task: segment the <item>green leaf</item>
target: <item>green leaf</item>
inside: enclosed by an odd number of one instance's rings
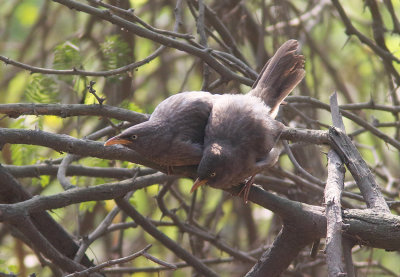
[[[53,66],[56,69],[63,69],[80,68],[82,59],[80,52],[80,48],[77,45],[70,41],[67,41],[61,44],[60,44],[55,47]]]
[[[97,202],[95,201],[87,201],[89,202],[84,202],[80,203],[79,208],[80,211],[84,211],[93,212],[95,206]]]
[[[125,100],[121,103],[120,107],[126,109],[140,113],[144,113],[144,110],[136,104],[130,100]]]
[[[132,62],[130,55],[130,48],[127,42],[123,41],[119,35],[114,35],[106,37],[105,41],[100,45],[102,53],[103,53],[104,57],[103,61],[103,65],[106,70],[110,70],[115,69],[128,64]],[[110,78],[113,80],[118,80],[119,76],[115,76]]]
[[[25,93],[26,98],[29,102],[40,103],[55,103],[59,102],[59,89],[57,84],[54,79],[48,76],[40,74],[33,74],[29,83],[26,89],[26,95]]]
[[[23,165],[30,164],[35,160],[37,155],[36,154],[38,149],[37,147],[32,145],[17,144],[13,144],[10,146],[12,162],[16,165]],[[25,117],[14,120],[10,125],[11,128],[23,129],[27,127],[25,123],[26,119]]]
[[[42,188],[44,188],[48,185],[50,184],[50,176],[48,175],[43,175],[41,176],[40,177],[40,184]]]

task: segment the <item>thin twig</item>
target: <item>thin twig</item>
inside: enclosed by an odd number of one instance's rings
[[[88,276],[93,273],[95,272],[99,272],[103,268],[112,266],[112,265],[124,263],[128,262],[140,256],[144,256],[146,252],[152,245],[150,244],[141,250],[135,253],[122,258],[111,260],[109,260],[105,262],[90,268],[64,276],[67,277],[73,277]]]

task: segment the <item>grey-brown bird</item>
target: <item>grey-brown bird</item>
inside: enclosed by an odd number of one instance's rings
[[[215,188],[226,189],[236,185],[248,178],[244,188],[244,198],[246,202],[255,175],[263,169],[274,164],[278,158],[279,152],[274,147],[283,129],[283,125],[274,119],[281,103],[285,98],[303,78],[305,74],[304,67],[304,57],[295,53],[298,47],[297,41],[291,39],[279,48],[276,53],[263,69],[252,90],[247,95],[225,95],[214,101],[210,116],[205,130],[204,147],[203,155],[197,170],[198,177],[191,190],[192,192],[200,186],[207,184]]]
[[[106,141],[105,145],[121,144],[137,152],[152,161],[161,165],[168,166],[169,169],[174,166],[198,165],[202,156],[205,127],[209,117],[213,102],[218,96],[202,91],[192,91],[179,93],[166,99],[159,104],[151,115],[148,121],[133,126],[125,130],[120,134]]]

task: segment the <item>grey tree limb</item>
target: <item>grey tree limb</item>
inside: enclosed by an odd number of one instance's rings
[[[120,108],[107,105],[103,105],[95,104],[91,105],[79,104],[45,104],[23,103],[16,103],[12,104],[0,104],[0,113],[5,114],[12,118],[16,118],[22,115],[52,115],[59,116],[63,118],[74,116],[95,116],[113,118],[124,121],[128,121],[137,124],[148,120],[148,115],[139,113],[125,109]]]
[[[343,255],[342,242],[342,229],[343,223],[342,219],[341,198],[343,190],[345,169],[342,161],[335,151],[331,149],[328,153],[328,175],[324,194],[327,225],[326,246],[325,253],[326,251],[326,261],[328,268],[328,274],[330,277],[345,276],[344,266],[342,260]],[[330,98],[332,121],[334,126],[344,131],[344,125],[339,110],[336,93],[333,93]]]
[[[31,222],[37,229],[54,248],[63,253],[68,258],[72,259],[78,249],[78,245],[76,243],[66,230],[53,219],[45,210],[41,210],[29,215]],[[11,204],[26,201],[33,198],[12,175],[8,171],[8,170],[0,164],[0,203],[4,203]],[[85,254],[80,262],[86,266],[92,266],[93,264]],[[32,244],[36,242],[31,240]]]
[[[329,134],[332,141],[332,147],[342,159],[351,173],[359,188],[369,208],[377,209],[381,211],[390,213],[390,210],[371,171],[366,163],[363,159],[355,146],[354,146],[349,137],[340,130],[332,126],[329,130]]]

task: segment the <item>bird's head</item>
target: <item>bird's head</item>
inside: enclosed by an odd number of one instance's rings
[[[191,192],[195,191],[199,187],[203,185],[209,185],[213,187],[222,188],[226,187],[230,185],[231,174],[234,169],[235,165],[235,159],[233,159],[232,151],[229,146],[225,146],[222,144],[217,143],[213,143],[204,149],[202,158],[199,165],[197,169],[197,178],[191,190]]]
[[[144,148],[148,148],[155,139],[154,139],[157,135],[157,129],[150,125],[148,121],[143,123],[133,126],[125,130],[120,134],[107,140],[104,144],[106,146],[117,144],[125,146],[136,151],[139,151]]]

